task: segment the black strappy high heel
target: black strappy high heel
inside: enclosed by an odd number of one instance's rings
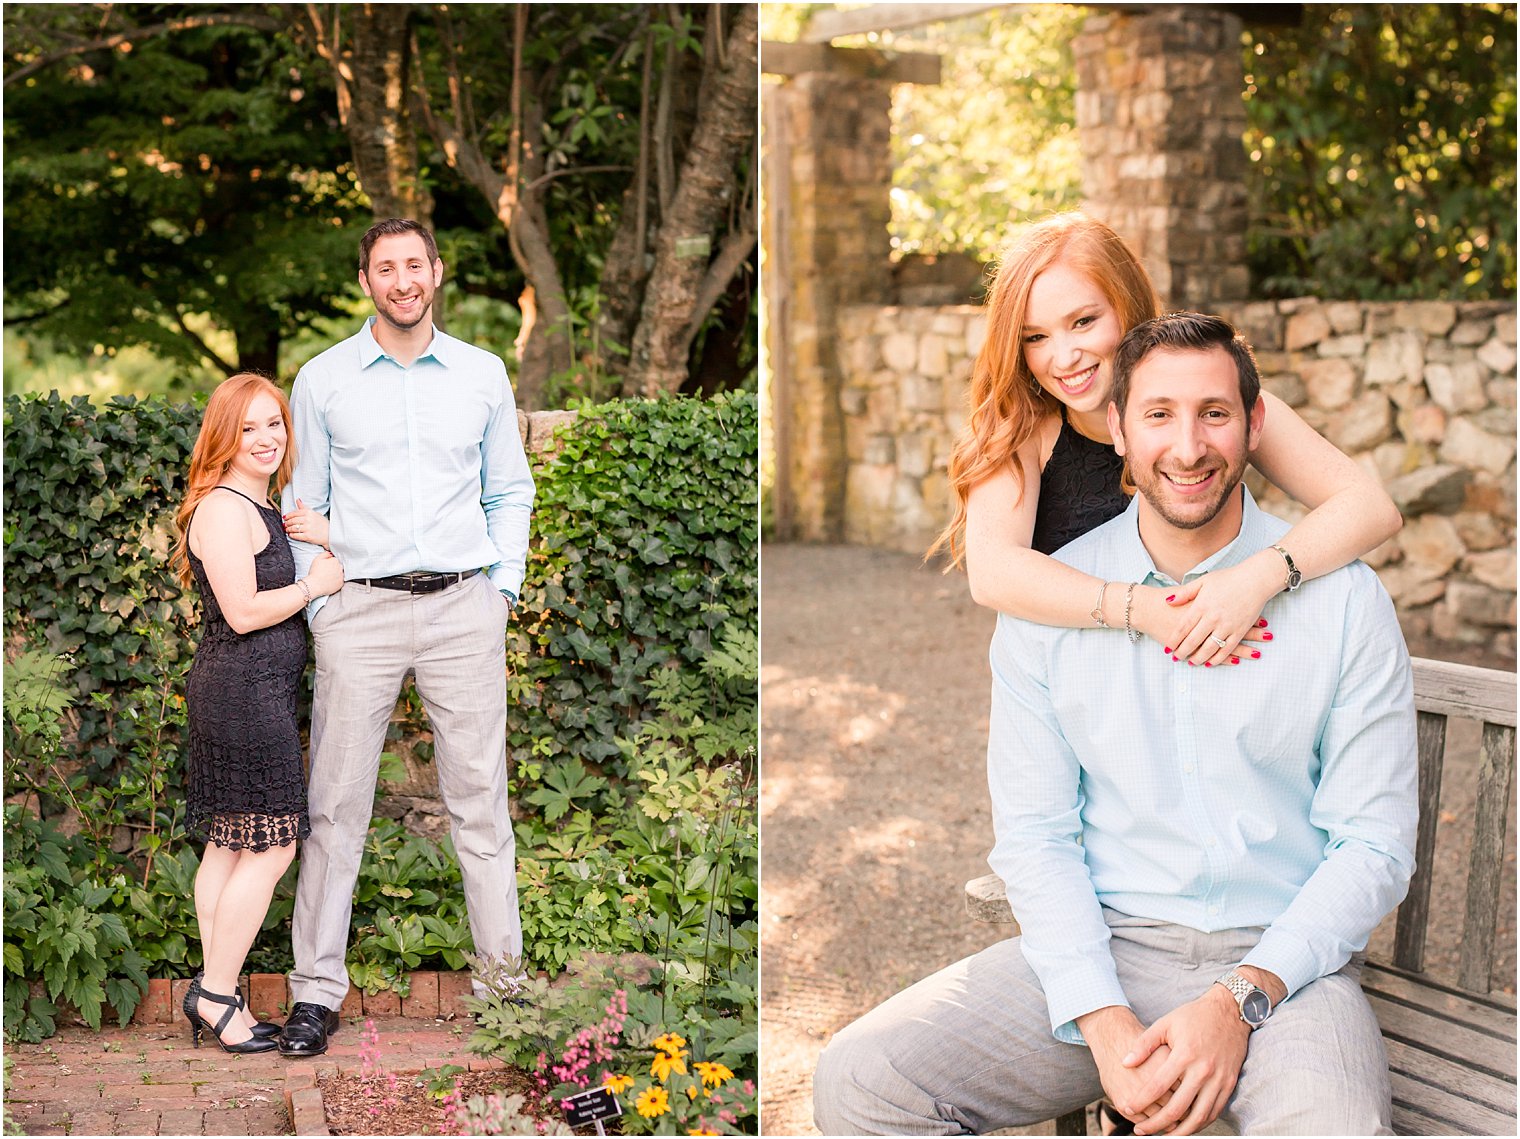
[[[201,992],[204,971],[200,970],[193,977],[183,1005],[188,1019]],[[282,1030],[282,1026],[268,1021],[256,1021],[250,1030],[256,1039],[274,1039]],[[240,1006],[247,1007],[240,985],[238,986],[235,994]]]
[[[226,1006],[226,1009],[211,1032],[218,1046],[225,1052],[237,1054],[251,1054],[275,1050],[278,1044],[272,1037],[256,1035],[238,1044],[228,1045],[221,1038],[220,1034],[243,1007],[240,997],[231,997],[206,991],[196,980],[187,992],[184,1004],[184,1011],[191,1026],[193,1043],[198,1048],[206,1025],[195,1004],[199,999]]]

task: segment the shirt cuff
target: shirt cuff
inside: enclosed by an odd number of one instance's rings
[[[1108,1006],[1131,1007],[1114,970],[1088,960],[1066,958],[1048,961],[1049,968],[1041,969],[1030,963],[1039,979],[1046,998],[1052,1033],[1060,1041],[1084,1046],[1085,1042],[1075,1022],[1078,1017]]]
[[[510,605],[515,607],[518,597],[516,593],[508,589],[502,588],[499,590],[508,600]]]
[[[1285,1000],[1306,985],[1324,975],[1325,971],[1312,950],[1302,938],[1288,931],[1269,927],[1255,947],[1242,959],[1241,963],[1271,972],[1281,980],[1287,989]]]

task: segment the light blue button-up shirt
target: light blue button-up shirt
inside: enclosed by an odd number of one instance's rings
[[[1000,615],[991,648],[993,689],[988,765],[997,844],[988,862],[1003,880],[1022,929],[1022,951],[1044,988],[1056,1037],[1082,1043],[1074,1018],[1108,1005],[1128,1005],[1115,973],[1102,907],[1205,931],[1262,926],[1261,939],[1243,962],[1276,973],[1291,993],[1341,967],[1404,896],[1414,864],[1417,764],[1411,669],[1391,600],[1370,568],[1358,562],[1274,597],[1264,612],[1274,636],[1257,661],[1210,669],[1174,662],[1148,639],[1132,645],[1119,630],[1053,628]],[[1177,585],[1157,570],[1138,534],[1138,498],[1125,513],[1059,550],[1056,559],[1109,581]],[[1259,510],[1243,486],[1244,522],[1235,541],[1184,575],[1186,580],[1236,563],[1279,540],[1288,526]]]
[[[295,473],[281,500],[287,512],[297,500],[330,518],[330,546],[343,564],[346,580],[384,577],[416,571],[458,572],[484,568],[497,588],[517,596],[521,591],[535,488],[521,440],[512,390],[502,361],[493,354],[434,329],[431,343],[409,367],[387,354],[373,336],[371,316],[358,333],[310,360],[296,376],[291,402],[296,454]],[[313,545],[293,541],[298,576],[306,574],[320,549]],[[317,597],[306,610],[310,620],[327,599]]]

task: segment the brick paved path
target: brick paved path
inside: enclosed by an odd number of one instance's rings
[[[320,1068],[359,1071],[362,1018],[348,1019],[331,1039],[328,1053],[314,1061],[291,1061],[273,1053],[248,1056],[227,1055],[207,1040],[195,1050],[185,1023],[103,1028],[100,1032],[69,1026],[41,1045],[15,1044],[7,1049],[14,1062],[4,1109],[15,1127],[26,1135],[293,1135],[287,1100],[287,1077],[294,1088],[309,1086]],[[467,1017],[450,1021],[374,1016],[382,1064],[388,1071],[404,1072],[451,1063],[479,1068],[497,1065],[464,1052],[471,1026]]]

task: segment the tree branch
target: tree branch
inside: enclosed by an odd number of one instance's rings
[[[581,167],[562,167],[540,176],[522,188],[522,194],[525,198],[549,182],[556,178],[572,174],[585,174],[611,172],[627,172],[635,168],[625,165],[600,165]]]
[[[725,236],[717,254],[709,265],[697,293],[691,309],[692,317],[682,333],[680,342],[688,352],[706,318],[727,290],[729,283],[748,258],[756,243],[757,235],[751,220],[750,224]]]
[[[168,311],[173,315],[178,330],[183,337],[191,342],[196,348],[201,353],[228,377],[237,373],[237,366],[226,362],[199,336],[185,324],[183,315],[177,308],[170,306]]]
[[[8,85],[67,58],[93,51],[112,49],[125,43],[198,28],[224,26],[239,26],[269,32],[277,32],[285,29],[288,25],[275,19],[254,14],[232,13],[218,13],[200,16],[191,16],[136,28],[47,52],[3,77],[3,85]]]
[[[3,320],[3,326],[8,327],[14,327],[28,325],[47,318],[71,305],[72,296],[55,305],[50,308],[21,316],[11,317],[7,316]]]

